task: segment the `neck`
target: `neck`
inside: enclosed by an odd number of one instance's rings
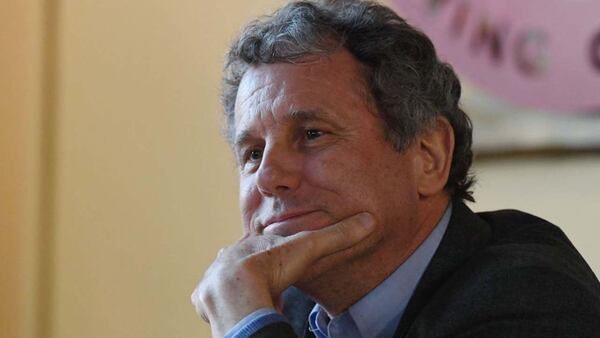
[[[423,201],[424,212],[419,213],[414,224],[419,224],[410,236],[394,236],[390,239],[387,235],[378,237],[366,252],[356,258],[334,266],[307,281],[300,282],[296,286],[312,298],[332,317],[345,311],[375,288],[404,263],[429,235],[441,218],[448,204],[448,197],[435,201]]]

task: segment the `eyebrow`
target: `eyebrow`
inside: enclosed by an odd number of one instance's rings
[[[327,112],[320,110],[314,109],[300,110],[294,109],[289,112],[289,119],[297,121],[307,121],[316,120],[327,121],[331,120],[330,116]]]
[[[287,114],[284,119],[287,120],[291,120],[295,122],[318,121],[329,123],[335,127],[339,127],[340,126],[336,123],[328,112],[318,109],[291,109]],[[239,149],[243,145],[250,142],[251,140],[255,139],[255,137],[250,130],[244,130],[235,136],[233,145],[235,149]]]
[[[251,140],[255,138],[249,130],[242,131],[239,135],[235,136],[234,143],[233,145],[235,150],[241,149],[242,145],[249,143],[250,141]]]

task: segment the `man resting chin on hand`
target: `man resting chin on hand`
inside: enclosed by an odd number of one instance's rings
[[[468,116],[458,107],[462,87],[451,67],[438,59],[432,42],[388,8],[374,2],[354,0],[296,1],[246,26],[227,54],[222,93],[229,138],[239,169],[241,210],[245,237],[221,251],[191,296],[198,314],[210,324],[214,337],[500,337],[597,337],[600,330],[600,283],[578,252],[557,227],[537,217],[519,211],[509,210],[474,214],[463,201],[474,201],[471,190],[472,128]]]
[[[303,278],[303,274],[313,265],[324,259],[339,252],[354,247],[369,235],[374,229],[373,217],[366,213],[362,213],[320,230],[305,231],[286,237],[271,235],[246,236],[237,243],[220,251],[217,258],[206,272],[204,277],[192,296],[197,311],[211,326],[213,336],[222,337],[241,320],[258,310],[277,310],[279,297],[287,287]]]

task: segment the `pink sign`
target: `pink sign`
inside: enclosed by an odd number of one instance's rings
[[[392,7],[411,24],[423,30],[434,42],[441,58],[453,65],[462,76],[494,95],[517,104],[554,111],[600,112],[600,1],[595,0],[393,0]]]

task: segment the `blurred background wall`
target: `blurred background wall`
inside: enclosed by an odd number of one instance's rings
[[[236,175],[232,157],[220,134],[219,79],[222,60],[229,42],[244,22],[277,6],[282,0],[225,1],[191,0],[102,0],[3,0],[0,4],[0,212],[0,338],[64,338],[209,337],[209,328],[197,318],[188,297],[218,249],[240,237]],[[596,272],[600,272],[600,251],[595,243],[600,173],[600,155],[489,160],[475,162],[475,170],[479,177],[474,209],[520,208],[542,216],[561,225]]]

